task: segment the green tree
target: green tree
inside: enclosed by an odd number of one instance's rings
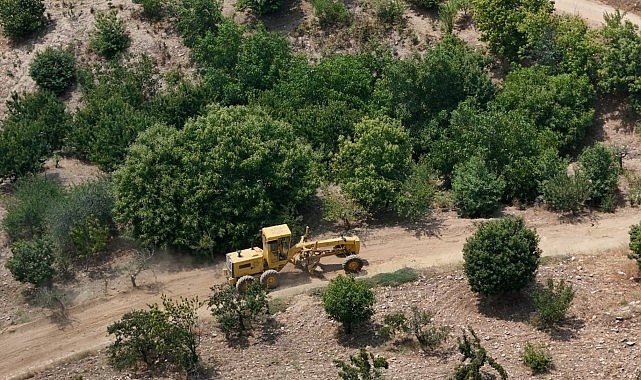
[[[57,48],[47,47],[44,51],[38,52],[35,56],[29,67],[29,73],[40,88],[51,91],[55,94],[59,95],[68,89],[74,81],[76,73],[75,64],[75,57],[73,53],[69,51]]]
[[[125,21],[117,17],[117,10],[111,10],[104,12],[100,12],[95,15],[95,29],[92,34],[90,45],[98,54],[108,59],[112,59],[127,49],[130,45],[130,36],[126,29],[126,25]]]
[[[521,47],[525,45],[527,40],[525,34],[520,27],[524,20],[528,15],[537,13],[550,14],[554,11],[553,3],[548,0],[472,0],[473,8],[473,16],[476,22],[478,28],[481,32],[481,39],[487,42],[491,51],[501,56],[509,62],[515,62],[518,58],[518,53]]]
[[[62,140],[70,125],[70,117],[65,111],[65,105],[50,92],[41,90],[34,93],[19,95],[13,94],[11,100],[7,102],[8,110],[8,116],[0,126],[0,177],[19,177],[27,174],[39,172],[44,161],[55,150],[61,148]]]
[[[189,121],[183,130],[157,126],[143,132],[129,150],[125,164],[114,173],[117,219],[136,236],[147,244],[159,246],[170,245],[186,247],[204,252],[222,252],[248,243],[255,232],[263,226],[286,221],[297,207],[303,204],[313,193],[316,187],[313,156],[308,145],[296,138],[290,125],[273,119],[260,108],[211,106],[206,115]]]
[[[26,36],[40,29],[45,25],[47,20],[44,15],[46,8],[43,0],[0,0],[0,23],[2,24],[3,34],[9,38],[18,39]]]
[[[632,225],[629,230],[630,241],[629,244],[630,253],[628,253],[628,258],[635,260],[637,265],[641,272],[641,223],[637,223],[639,224]]]
[[[345,194],[370,211],[389,207],[396,198],[398,192],[412,169],[412,152],[410,140],[407,133],[398,121],[385,117],[373,119],[365,118],[354,127],[356,134],[354,140],[348,137],[341,137],[339,144],[339,151],[334,160],[333,164],[337,174],[337,178]]]
[[[369,321],[374,313],[373,306],[375,302],[375,297],[373,292],[364,281],[357,281],[354,277],[339,275],[330,281],[322,297],[323,305],[325,310],[330,317],[341,323],[346,333],[351,334],[355,325]]]
[[[505,185],[503,179],[490,171],[484,161],[478,157],[473,157],[468,161],[459,165],[454,168],[452,183],[452,197],[458,213],[462,216],[467,217],[484,217],[489,216],[498,210],[501,205],[501,198]]]
[[[415,220],[430,213],[437,189],[435,180],[431,169],[427,162],[421,162],[413,166],[411,174],[406,179],[399,190],[394,201],[394,206],[398,215],[406,218],[410,220]]]
[[[389,364],[384,357],[375,357],[372,353],[368,353],[365,348],[361,348],[358,355],[350,355],[350,363],[337,359],[333,360],[334,365],[339,368],[339,377],[344,380],[368,380],[383,379],[380,368],[388,369]]]
[[[539,238],[534,230],[527,228],[522,218],[510,216],[481,223],[475,233],[467,239],[463,249],[464,270],[472,291],[485,295],[492,295],[521,290],[533,280],[535,272],[538,267],[541,252],[538,246]]]
[[[228,340],[241,335],[244,332],[252,329],[252,321],[258,316],[266,312],[268,308],[267,289],[258,281],[252,281],[245,292],[240,292],[233,286],[227,284],[223,285],[219,285],[211,288],[212,294],[209,299],[208,304],[212,314],[220,325],[220,329]]]
[[[618,185],[619,165],[617,158],[613,149],[601,143],[598,143],[584,149],[578,158],[579,171],[587,178],[590,183],[590,199],[598,204],[605,199],[607,195],[612,194]]]
[[[223,20],[222,7],[222,1],[218,0],[211,1],[209,0],[177,0],[173,7],[172,12],[176,17],[176,28],[182,35],[184,44],[189,48],[193,48],[197,45],[201,38],[203,38],[209,33],[216,36],[219,24]]]
[[[10,247],[12,254],[7,260],[5,265],[17,281],[30,283],[38,287],[50,284],[56,272],[54,265],[55,258],[54,253],[54,246],[47,238],[36,238],[32,240],[20,240],[13,243]]]
[[[142,364],[149,368],[170,367],[177,366],[190,374],[196,370],[200,360],[197,350],[199,343],[199,336],[197,310],[201,305],[197,298],[174,300],[162,295],[162,310],[158,304],[149,305],[149,310],[136,310],[126,313],[121,320],[110,325],[107,329],[108,335],[115,335],[115,341],[107,347],[107,357],[110,364],[117,369],[131,368],[136,369]]]

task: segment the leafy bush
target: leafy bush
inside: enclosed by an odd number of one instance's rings
[[[385,24],[393,24],[398,23],[402,20],[403,16],[404,6],[402,2],[398,0],[375,0],[373,3],[374,8],[374,12],[376,16],[379,21]]]
[[[12,94],[11,100],[7,102],[8,110],[8,116],[0,127],[0,177],[19,177],[27,174],[39,172],[44,161],[55,149],[59,149],[62,144],[62,140],[70,125],[70,117],[65,111],[65,105],[50,92],[41,90],[36,92],[22,95]]]
[[[613,193],[618,184],[619,164],[615,153],[612,149],[601,143],[598,143],[590,147],[585,148],[578,158],[579,170],[586,176],[590,183],[590,199],[598,204],[608,195]]]
[[[640,271],[641,269],[641,223],[630,226],[629,232],[630,240],[629,245],[630,253],[628,253],[628,258],[635,260]]]
[[[47,47],[44,51],[38,52],[35,56],[29,67],[29,73],[32,78],[41,88],[51,91],[57,95],[61,94],[71,85],[75,78],[75,58],[72,52],[57,48]]]
[[[408,0],[409,3],[421,8],[426,9],[434,9],[438,7],[444,0]]]
[[[433,326],[427,327],[433,320],[433,314],[426,311],[420,310],[413,305],[411,318],[407,318],[404,313],[400,312],[395,314],[389,314],[384,317],[384,325],[381,332],[383,336],[390,337],[400,333],[410,333],[414,335],[419,343],[423,351],[429,351],[435,348],[447,340],[452,328],[445,326]]]
[[[356,135],[353,140],[348,137],[341,137],[339,144],[339,151],[333,162],[341,188],[347,195],[369,211],[384,208],[391,205],[406,178],[410,173],[413,164],[411,143],[408,134],[398,121],[385,117],[373,119],[365,118],[354,127]]]
[[[338,186],[329,186],[323,188],[321,197],[322,203],[322,220],[334,222],[335,221],[342,222],[346,230],[350,230],[353,224],[361,222],[370,215],[364,208],[349,198],[345,196]]]
[[[127,160],[114,174],[117,219],[137,237],[147,244],[156,246],[169,245],[185,247],[204,253],[224,252],[249,242],[250,237],[262,226],[281,223],[295,215],[294,210],[308,200],[316,187],[313,156],[309,145],[296,138],[290,125],[273,119],[260,108],[211,106],[206,115],[189,121],[181,131],[162,126],[155,126],[143,132],[129,150]]]
[[[641,176],[635,175],[628,171],[624,171],[625,177],[627,181],[628,185],[628,195],[629,201],[631,206],[641,205]]]
[[[581,209],[590,196],[590,183],[587,177],[580,172],[573,175],[569,175],[565,173],[561,173],[549,180],[543,182],[542,187],[543,196],[547,204],[554,210],[565,212],[570,212],[575,213]]]
[[[549,352],[548,352],[541,347],[527,342],[524,349],[521,353],[521,358],[526,366],[532,370],[534,374],[538,374],[548,372],[552,367],[552,357]]]
[[[484,217],[489,216],[498,210],[501,205],[501,198],[505,185],[503,179],[499,177],[488,169],[484,161],[478,157],[474,157],[466,162],[456,166],[453,171],[452,188],[452,197],[458,213],[462,216],[467,217]]]
[[[218,24],[223,21],[222,6],[223,1],[217,0],[176,0],[173,11],[177,19],[175,26],[182,35],[184,43],[188,48],[193,48],[197,45],[199,41],[209,33],[213,36],[217,35],[218,31]]]
[[[189,374],[196,370],[200,359],[197,350],[199,344],[198,323],[197,309],[201,306],[197,298],[174,301],[163,294],[162,299],[163,310],[157,304],[149,305],[149,310],[137,310],[126,313],[121,320],[109,325],[106,331],[111,335],[115,335],[116,340],[107,347],[107,357],[110,365],[117,369],[133,368],[137,369],[140,364],[156,370],[165,367],[178,366]]]
[[[406,179],[403,183],[394,201],[394,207],[398,215],[411,220],[416,220],[430,213],[437,189],[434,177],[430,168],[427,163],[421,162],[413,167],[412,173]]]
[[[143,16],[148,19],[153,21],[157,21],[163,18],[164,14],[164,0],[133,0],[134,3],[143,6]]]
[[[227,284],[210,288],[213,292],[209,299],[208,304],[212,315],[215,316],[221,330],[225,335],[227,340],[239,336],[244,332],[252,329],[252,321],[258,316],[267,312],[268,310],[267,289],[258,281],[252,281],[245,292],[240,292],[234,287]]]
[[[100,12],[95,15],[96,24],[91,38],[90,45],[99,55],[109,59],[113,58],[127,49],[130,45],[130,36],[126,29],[126,24],[124,20],[118,18],[116,9],[105,12]]]
[[[265,15],[272,14],[276,12],[281,8],[282,4],[282,0],[237,0],[236,5],[237,9],[242,10],[248,8],[254,12],[259,15]]]
[[[353,18],[342,2],[335,0],[312,0],[311,2],[314,8],[314,14],[319,20],[321,27],[325,27],[341,25],[349,25]]]
[[[16,280],[22,282],[27,282],[37,286],[41,286],[50,284],[56,272],[54,266],[54,246],[47,238],[37,238],[33,240],[20,240],[13,243],[10,247],[12,253],[11,257],[7,259],[6,266]]]
[[[346,380],[369,380],[382,379],[381,368],[388,369],[389,365],[386,359],[382,357],[375,357],[372,353],[368,353],[365,348],[361,348],[357,356],[350,355],[350,363],[347,363],[342,360],[335,359],[333,362],[340,370],[338,374],[341,379]]]
[[[2,227],[9,237],[10,241],[37,239],[43,236],[47,230],[46,216],[49,208],[61,198],[63,191],[59,182],[50,176],[33,176],[19,180],[16,184],[16,190],[13,197],[8,203],[6,208],[7,212],[2,221]]]
[[[552,278],[548,278],[544,287],[536,287],[532,292],[531,296],[535,307],[535,312],[531,321],[540,329],[544,329],[549,328],[558,323],[564,320],[568,309],[574,297],[575,292],[571,284],[568,285],[562,280],[555,284]]]
[[[373,307],[375,300],[374,294],[364,281],[357,281],[351,276],[347,276],[339,275],[330,281],[322,297],[324,309],[330,317],[341,323],[346,333],[351,334],[354,325],[369,321],[374,312]]]
[[[4,35],[11,38],[18,39],[38,30],[44,26],[46,22],[46,18],[44,17],[45,9],[44,1],[40,0],[0,0],[0,22],[2,25]]]
[[[488,355],[486,349],[481,345],[480,341],[473,329],[469,328],[472,339],[468,337],[464,330],[462,337],[458,338],[458,347],[459,351],[463,356],[462,363],[455,371],[453,378],[456,380],[482,379],[481,369],[487,362],[499,375],[502,380],[506,380],[508,376],[506,371],[503,368],[495,359]]]
[[[534,230],[527,228],[523,219],[519,217],[510,216],[481,223],[474,235],[468,238],[463,248],[464,270],[472,291],[486,295],[493,295],[522,289],[534,279],[534,275],[539,263],[541,252],[538,246],[539,238]]]

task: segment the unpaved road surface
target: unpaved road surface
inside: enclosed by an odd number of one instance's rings
[[[110,342],[105,328],[129,310],[145,308],[148,303],[160,302],[160,294],[164,293],[172,297],[196,297],[206,299],[211,285],[221,281],[221,264],[208,267],[183,271],[159,272],[139,279],[140,289],[134,291],[125,283],[119,288],[108,290],[106,296],[68,309],[66,318],[45,318],[21,325],[9,327],[0,333],[0,373],[6,378],[19,377],[78,354],[103,347]],[[363,274],[371,275],[375,273],[392,271],[405,266],[419,268],[435,265],[455,264],[461,262],[461,250],[467,237],[473,233],[477,221],[455,218],[452,213],[437,214],[430,225],[420,229],[397,227],[372,228],[358,232],[363,240],[362,256],[368,263]],[[515,211],[509,213],[525,216],[529,226],[536,229],[541,239],[540,245],[544,255],[560,255],[580,253],[593,253],[603,250],[625,246],[628,241],[628,227],[641,221],[641,210],[634,208],[626,208],[614,214],[601,214],[597,217],[584,217],[577,220],[563,221],[553,214],[541,210]],[[316,278],[289,267],[283,272],[281,290],[274,292],[274,297],[285,297],[308,288],[322,285],[330,277],[340,272],[340,261],[326,260],[324,267],[328,278]],[[151,285],[146,291],[144,285]]]
[[[579,15],[585,19],[591,26],[599,26],[603,24],[603,17],[604,13],[612,14],[616,11],[613,7],[600,2],[588,0],[555,0],[555,8],[558,12],[573,15]],[[641,27],[641,17],[631,13],[627,13],[624,18]]]

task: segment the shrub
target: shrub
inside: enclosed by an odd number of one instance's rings
[[[628,171],[624,171],[625,177],[628,183],[628,195],[629,201],[631,206],[641,205],[641,176],[635,175]]]
[[[62,195],[63,191],[59,182],[50,176],[34,176],[19,180],[16,184],[16,189],[13,199],[11,199],[6,208],[7,212],[2,221],[2,227],[6,232],[9,237],[10,241],[36,239],[42,237],[46,231],[46,217],[49,207],[57,202]]]
[[[335,0],[312,0],[311,2],[314,8],[314,12],[319,21],[321,27],[325,27],[339,25],[349,25],[352,19],[351,15],[343,3]]]
[[[32,78],[41,88],[51,91],[58,96],[70,87],[75,77],[75,58],[72,52],[57,48],[47,47],[44,51],[36,53],[34,58],[29,67],[29,73]]]
[[[322,194],[321,198],[322,202],[322,220],[333,222],[335,221],[342,222],[347,231],[351,229],[352,225],[363,221],[370,215],[363,207],[351,199],[345,196],[338,186],[328,186],[321,189]]]
[[[614,151],[602,143],[598,143],[593,146],[585,148],[578,158],[579,169],[587,178],[590,182],[590,199],[597,204],[601,203],[607,195],[612,194],[617,187],[618,183],[619,163]]]
[[[480,340],[472,329],[468,328],[472,338],[471,340],[464,331],[462,337],[458,338],[458,347],[459,351],[463,356],[462,363],[455,371],[453,378],[456,380],[483,379],[484,377],[481,373],[481,369],[486,363],[496,370],[502,380],[507,379],[508,375],[501,365],[497,363],[495,359],[488,355],[484,347],[480,344]]]
[[[17,241],[11,245],[12,256],[6,261],[6,266],[16,280],[22,282],[27,282],[39,286],[50,284],[54,275],[57,273],[53,266],[54,262],[54,246],[50,241],[45,238],[37,238],[33,240],[23,240]]]
[[[351,334],[353,326],[357,324],[369,321],[374,313],[373,308],[375,300],[373,291],[369,289],[366,283],[362,281],[357,281],[351,276],[346,276],[340,275],[331,280],[322,297],[324,309],[330,317],[341,323],[346,333]]]
[[[635,260],[640,271],[641,269],[641,223],[630,226],[629,234],[630,236],[629,248],[631,252],[627,254],[629,259]]]
[[[474,235],[468,238],[463,248],[464,270],[472,291],[485,295],[494,295],[522,289],[534,279],[534,274],[538,266],[541,252],[538,246],[539,238],[534,230],[527,228],[524,221],[521,217],[508,216],[503,218],[481,223]]]
[[[490,171],[482,158],[474,157],[466,162],[458,165],[454,169],[452,183],[452,196],[459,215],[466,217],[484,217],[489,216],[498,210],[501,204],[501,198],[505,185],[504,180]]]
[[[222,1],[218,0],[177,0],[174,8],[174,12],[176,16],[176,27],[181,34],[185,45],[190,48],[194,48],[200,40],[209,33],[215,36],[218,32],[218,25],[223,21],[222,6]]]
[[[367,380],[382,379],[380,368],[388,369],[389,365],[386,359],[382,357],[375,357],[372,353],[368,353],[366,349],[361,348],[357,356],[350,355],[350,363],[346,363],[342,360],[335,359],[333,362],[340,370],[338,374],[341,379],[346,380]]]
[[[552,356],[545,350],[542,347],[534,345],[529,342],[527,342],[524,349],[521,353],[521,358],[526,366],[532,370],[534,374],[544,373],[550,370],[552,366]]]
[[[248,8],[254,12],[259,15],[264,15],[271,14],[277,12],[281,8],[282,4],[282,0],[237,0],[236,5],[237,9],[242,10]]]
[[[536,287],[532,292],[531,296],[535,307],[535,311],[532,320],[536,327],[540,329],[544,329],[549,328],[558,323],[564,320],[568,309],[574,297],[575,292],[571,284],[568,285],[562,280],[555,284],[552,278],[548,278],[544,287]]]
[[[384,317],[384,326],[381,332],[384,337],[390,337],[399,333],[410,333],[415,336],[422,350],[427,352],[435,348],[448,339],[451,328],[446,326],[432,326],[430,325],[433,320],[433,314],[427,311],[420,310],[413,305],[411,318],[407,318],[404,313],[400,312],[395,314],[389,314]]]
[[[408,2],[420,8],[427,9],[434,9],[438,7],[444,0],[409,0]]]
[[[573,175],[569,175],[566,173],[561,173],[549,180],[542,182],[542,188],[543,196],[547,204],[554,210],[558,211],[575,213],[581,209],[590,196],[590,183],[588,179],[581,171]]]
[[[220,325],[221,330],[225,335],[227,340],[239,336],[244,332],[252,329],[252,321],[258,316],[267,312],[268,310],[267,289],[258,281],[252,281],[245,292],[240,292],[234,287],[227,284],[212,287],[213,294],[210,296],[208,304],[212,314]]]
[[[196,370],[200,359],[197,350],[199,342],[197,309],[201,306],[197,298],[175,301],[163,295],[162,298],[163,310],[157,304],[149,305],[149,310],[136,310],[125,314],[121,320],[110,325],[106,330],[111,335],[115,335],[116,340],[107,347],[107,357],[110,365],[117,369],[132,368],[136,370],[141,363],[149,368],[156,370],[163,367],[178,366],[189,374]]]
[[[375,0],[373,3],[374,8],[374,12],[379,21],[386,24],[393,24],[398,23],[402,20],[404,8],[402,2],[398,0]]]
[[[153,21],[157,21],[163,18],[164,14],[164,7],[163,0],[133,0],[134,3],[143,6],[143,16],[148,19]]]
[[[40,0],[0,0],[0,19],[3,29],[3,34],[8,37],[16,39],[26,36],[44,26],[46,22],[46,18],[44,17],[45,7],[44,1]]]
[[[110,59],[121,53],[130,46],[130,37],[126,29],[126,23],[117,17],[117,11],[112,10],[110,11],[97,13],[95,17],[96,22],[94,31],[91,38],[90,45],[98,54],[108,59]]]
[[[413,221],[430,214],[437,189],[435,180],[431,170],[426,162],[422,162],[414,166],[411,174],[406,178],[394,200],[394,207],[398,215],[412,221]]]

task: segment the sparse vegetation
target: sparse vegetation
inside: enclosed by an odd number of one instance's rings
[[[540,329],[547,329],[561,322],[565,319],[567,311],[571,304],[574,298],[575,292],[571,284],[567,284],[561,279],[556,284],[552,278],[548,278],[544,286],[535,287],[531,295],[535,308],[535,312],[532,317],[532,321],[535,326]]]
[[[412,282],[418,279],[419,275],[418,271],[412,268],[406,267],[390,273],[379,273],[364,280],[372,287],[379,286],[397,286],[401,285],[405,283]]]
[[[468,328],[471,338],[464,329],[462,337],[458,338],[458,347],[459,351],[463,356],[462,363],[456,370],[453,377],[456,380],[482,379],[481,369],[487,364],[497,372],[502,380],[508,379],[508,375],[504,368],[492,357],[488,355],[487,351],[481,344],[480,340],[473,329]]]
[[[630,226],[629,235],[630,237],[629,248],[631,252],[627,254],[629,258],[636,261],[638,267],[641,272],[641,223]]]
[[[268,312],[268,301],[266,288],[257,281],[252,281],[245,292],[239,292],[236,288],[228,284],[215,286],[211,288],[212,294],[209,299],[208,304],[212,315],[215,316],[225,337],[229,340],[239,337],[245,332],[250,331],[253,327],[252,322],[257,317]]]
[[[339,377],[344,380],[369,380],[382,379],[381,368],[388,369],[389,365],[387,361],[384,357],[375,356],[364,348],[361,348],[358,355],[350,355],[350,363],[346,363],[345,361],[338,359],[333,360],[334,365],[339,368]]]
[[[130,37],[127,31],[125,21],[117,16],[117,10],[111,10],[104,12],[100,12],[95,15],[96,22],[90,45],[98,54],[110,60],[123,52],[130,46]]]
[[[532,370],[534,374],[539,374],[547,372],[551,369],[553,364],[552,357],[549,352],[542,347],[533,344],[529,342],[527,342],[521,354],[521,358],[524,364]]]
[[[433,319],[433,314],[427,311],[421,310],[414,306],[411,308],[411,314],[408,319],[402,311],[394,314],[389,314],[384,317],[384,325],[381,330],[381,335],[388,338],[401,334],[412,334],[417,340],[422,350],[428,352],[436,348],[447,340],[451,332],[451,328],[447,326],[436,326],[432,325]]]

